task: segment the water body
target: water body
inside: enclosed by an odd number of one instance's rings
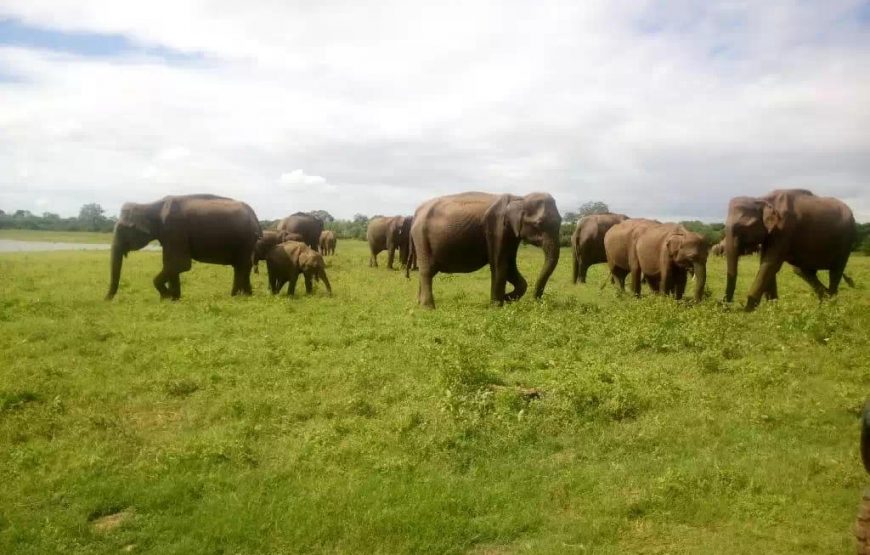
[[[43,242],[39,241],[27,241],[0,239],[0,252],[35,252],[58,251],[106,250],[110,250],[110,244],[90,243]],[[160,245],[155,243],[147,246],[142,250],[160,250]]]

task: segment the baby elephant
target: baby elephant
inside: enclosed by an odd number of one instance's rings
[[[274,246],[266,253],[265,258],[267,264],[268,278],[271,291],[275,295],[281,290],[285,283],[289,282],[288,295],[294,295],[297,281],[300,273],[304,276],[306,293],[311,295],[314,280],[322,281],[331,296],[331,287],[325,271],[325,264],[322,256],[304,243],[295,241],[287,241]]]

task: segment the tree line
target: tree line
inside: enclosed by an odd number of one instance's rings
[[[25,210],[17,210],[9,214],[0,208],[0,229],[24,229],[35,230],[111,232],[117,220],[116,216],[107,216],[99,203],[88,203],[81,207],[78,216],[64,218],[55,213],[45,212],[40,216]],[[325,210],[316,210],[309,213],[324,221],[324,228],[334,231],[338,238],[365,240],[368,222],[377,216],[367,216],[363,214],[355,214],[351,220],[336,219]],[[565,212],[560,233],[560,241],[563,246],[568,246],[577,221],[584,216],[610,212],[608,205],[600,201],[592,201],[582,204],[577,210]],[[724,236],[724,223],[706,223],[696,220],[679,222],[689,230],[701,234],[712,244],[718,243]],[[854,249],[870,255],[870,223],[861,223],[856,225],[857,231]],[[279,220],[262,220],[261,225],[266,229],[275,226]]]

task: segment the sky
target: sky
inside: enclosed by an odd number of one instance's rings
[[[587,201],[603,201],[617,212],[666,220],[724,221],[729,197],[762,194],[775,188],[801,187],[846,201],[859,221],[870,221],[870,2],[846,0],[792,1],[583,0],[578,1],[249,0],[119,2],[115,0],[3,0],[0,4],[0,209],[76,215],[81,204],[96,202],[115,215],[124,201],[150,202],[168,194],[215,193],[247,201],[262,220],[321,208],[342,219],[361,214],[408,214],[429,197],[472,190],[523,194],[539,190],[553,194],[563,215]]]

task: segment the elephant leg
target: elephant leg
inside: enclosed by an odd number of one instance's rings
[[[810,285],[820,300],[823,299],[827,292],[827,290],[818,278],[816,270],[811,270],[799,268],[795,268],[794,272]]]
[[[288,283],[288,296],[292,296],[295,295],[295,289],[298,281],[299,273],[298,271],[291,271],[289,276]]]
[[[425,265],[420,265],[420,281],[418,297],[419,304],[424,307],[434,309],[435,305],[432,288],[433,278],[436,272]]]
[[[572,259],[572,283],[576,284],[580,279],[580,260],[578,255],[573,254]]]
[[[674,276],[674,291],[676,300],[680,300],[683,298],[688,279],[688,272],[684,271],[677,271]]]
[[[377,255],[378,254],[373,251],[371,251],[369,263],[369,267],[378,267],[377,260]]]
[[[168,279],[170,298],[173,300],[179,300],[181,295],[180,280],[180,274],[176,273],[170,275]]]
[[[775,274],[769,284],[767,291],[765,292],[765,296],[767,300],[776,300],[778,297],[778,289],[777,282]]]
[[[235,296],[239,294],[244,293],[244,279],[242,273],[242,269],[237,265],[233,265],[233,283],[231,292],[231,296]]]
[[[388,249],[387,266],[388,269],[394,269],[393,264],[394,266],[395,252],[395,247],[393,247]]]
[[[611,271],[611,276],[616,279],[616,283],[619,287],[621,291],[625,291],[625,285],[626,277],[628,273],[624,269],[614,267]]]
[[[827,290],[830,295],[837,295],[839,286],[841,279],[845,279],[847,284],[851,287],[854,287],[854,282],[844,274],[845,267],[845,263],[841,264],[837,264],[829,270],[829,286]]]
[[[581,259],[580,263],[579,272],[579,283],[585,284],[587,280],[587,274],[588,270],[591,265],[586,263]]]
[[[513,286],[513,290],[504,296],[504,300],[509,301],[515,301],[521,299],[527,290],[528,285],[526,280],[522,276],[519,271],[514,259],[509,265],[506,280]]]
[[[636,297],[640,297],[641,293],[641,271],[639,265],[638,267],[632,268],[630,272],[631,276],[631,288],[632,292]]]
[[[653,293],[658,294],[662,292],[662,280],[658,277],[652,277],[646,276],[645,280],[650,289]],[[666,290],[665,293],[670,292]]]
[[[169,290],[167,287],[167,283],[169,279],[169,275],[164,268],[155,276],[153,280],[153,284],[159,293],[162,300],[163,299],[170,298],[171,295]]]
[[[306,274],[303,274],[306,293],[306,294],[310,295],[313,291],[313,284],[312,280],[310,276]]]

